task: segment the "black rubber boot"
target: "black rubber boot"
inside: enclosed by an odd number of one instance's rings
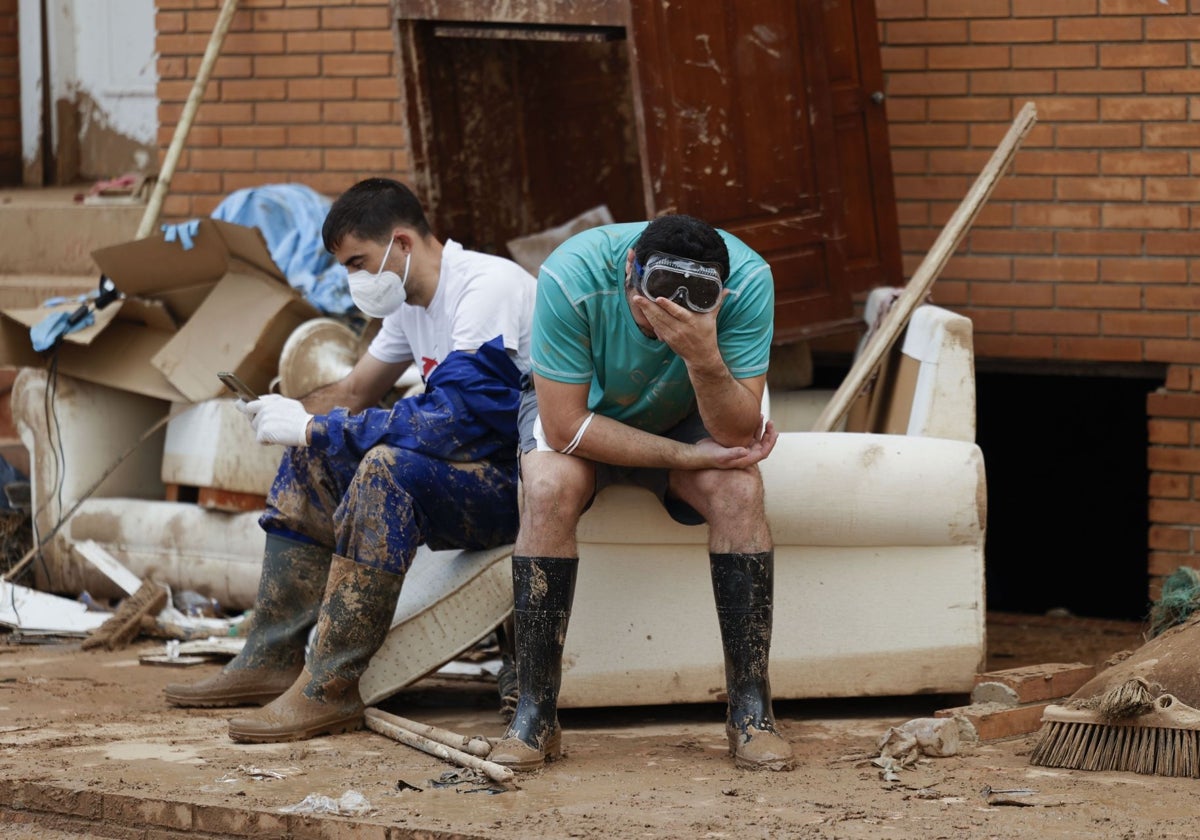
[[[537,770],[546,762],[561,757],[561,730],[557,716],[557,701],[561,682],[563,649],[573,600],[578,563],[578,558],[513,556],[512,561],[514,588],[514,614],[518,699],[515,711],[504,736],[491,750],[487,759],[517,771]]]
[[[164,690],[166,700],[173,705],[188,707],[218,707],[268,703],[288,689],[302,669],[308,632],[316,621],[332,558],[330,549],[267,534],[259,587],[249,631],[244,647],[218,674],[194,684],[168,684]]]
[[[336,734],[362,728],[365,708],[359,690],[359,680],[389,631],[404,578],[334,555],[307,663],[299,676],[284,694],[258,711],[230,721],[229,733],[234,742],[263,743],[303,740],[324,734]]]
[[[499,698],[499,713],[506,722],[511,720],[515,711],[519,695],[516,673],[513,620],[511,616],[496,630],[498,645],[501,656],[501,666],[497,675],[497,686]]]
[[[726,730],[730,752],[737,766],[749,769],[789,770],[795,765],[791,746],[776,730],[772,709],[768,670],[772,622],[773,572],[774,552],[751,553],[710,554],[710,567],[724,654],[728,704]]]

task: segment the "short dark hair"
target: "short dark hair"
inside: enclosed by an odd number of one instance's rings
[[[729,275],[729,259],[728,250],[723,238],[711,225],[697,218],[682,214],[671,214],[654,219],[647,226],[635,244],[634,249],[637,261],[644,266],[652,253],[659,252],[702,262],[710,262],[718,265],[723,280],[727,280]]]
[[[379,242],[389,237],[397,223],[413,228],[423,239],[431,235],[431,230],[419,200],[407,186],[395,180],[384,178],[369,178],[356,183],[334,201],[323,224],[322,233],[325,250],[332,253],[348,234],[364,240]]]

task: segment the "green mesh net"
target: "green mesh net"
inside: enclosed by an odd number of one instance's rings
[[[1152,605],[1149,617],[1149,637],[1153,638],[1168,629],[1187,620],[1200,606],[1200,571],[1190,567],[1181,567],[1164,580],[1160,599]]]

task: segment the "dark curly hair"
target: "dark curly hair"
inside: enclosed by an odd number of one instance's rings
[[[722,279],[727,279],[729,275],[729,259],[728,250],[722,237],[710,224],[691,216],[682,214],[671,214],[652,220],[645,229],[634,246],[635,255],[639,263],[645,265],[651,254],[658,252],[702,262],[710,262],[718,265]]]

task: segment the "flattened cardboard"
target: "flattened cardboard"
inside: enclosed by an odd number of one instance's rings
[[[277,369],[279,355],[288,335],[302,323],[316,315],[315,310],[289,288],[282,288],[277,281],[263,274],[228,274],[219,281],[191,318],[150,361],[190,401],[195,402],[227,394],[226,389],[216,376],[217,371],[230,370],[259,393],[266,393]]]
[[[321,314],[291,287],[272,260],[259,229],[212,219],[200,219],[189,251],[160,234],[93,251],[97,264],[125,297],[95,313],[95,324],[65,336],[58,351],[58,370],[91,382],[171,401],[201,401],[224,393],[215,372],[228,369],[264,392],[275,373],[284,341],[300,323]],[[33,352],[28,329],[56,310],[49,308],[0,310],[0,366],[42,366],[49,355]],[[79,304],[73,301],[57,308],[74,310]]]

